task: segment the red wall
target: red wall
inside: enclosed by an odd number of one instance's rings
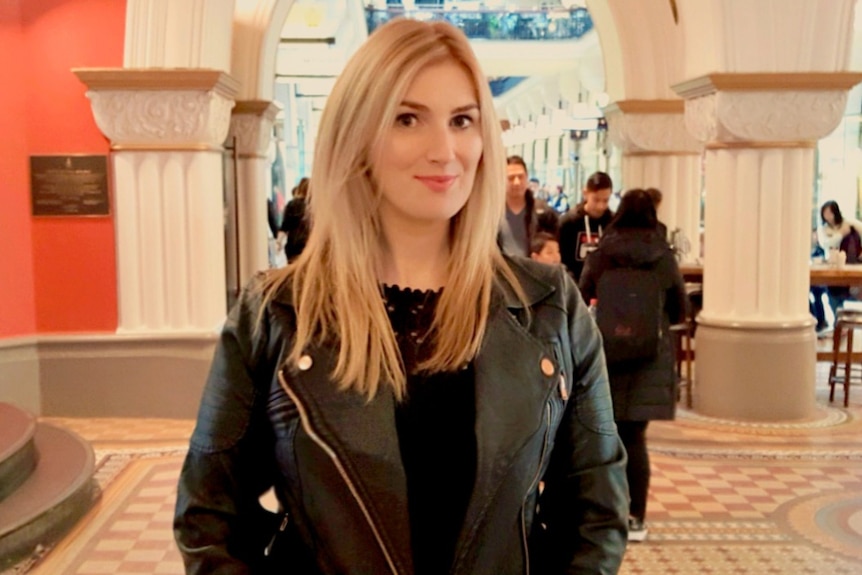
[[[36,330],[31,235],[31,222],[27,191],[28,186],[25,96],[22,84],[25,66],[21,57],[24,41],[21,27],[20,0],[0,0],[0,68],[7,77],[0,92],[0,129],[4,135],[0,139],[0,337],[31,334]]]
[[[122,67],[126,1],[122,0],[0,0],[0,26],[8,18],[18,17],[17,31],[13,37],[21,50],[6,50],[5,36],[0,36],[3,58],[14,58],[11,95],[0,95],[0,105],[8,97],[21,113],[12,119],[12,139],[6,129],[0,143],[0,157],[9,155],[11,178],[6,191],[5,173],[1,184],[0,249],[7,250],[7,236],[19,242],[12,262],[0,261],[0,306],[9,299],[20,301],[23,309],[17,310],[12,329],[6,331],[0,324],[0,335],[36,332],[115,331],[117,324],[117,298],[114,226],[112,217],[31,217],[29,210],[29,156],[59,154],[109,154],[109,144],[95,125],[85,87],[69,70],[76,67]],[[15,224],[6,232],[6,204],[15,210]],[[5,275],[22,279],[9,280]]]

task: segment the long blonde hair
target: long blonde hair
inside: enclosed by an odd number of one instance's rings
[[[377,29],[350,59],[331,92],[320,121],[309,193],[312,228],[302,256],[282,272],[273,275],[265,285],[265,302],[290,279],[296,313],[296,335],[288,361],[296,362],[310,342],[337,341],[338,357],[332,376],[343,389],[353,389],[372,398],[381,382],[391,385],[397,398],[403,397],[407,379],[398,346],[382,298],[376,273],[380,266],[382,234],[378,211],[380,197],[370,178],[372,155],[396,117],[396,108],[419,71],[431,64],[449,60],[461,64],[473,80],[479,104],[483,151],[471,193],[463,209],[452,219],[448,278],[437,305],[431,329],[432,354],[417,368],[433,372],[455,370],[469,362],[479,350],[486,327],[495,274],[498,269],[519,294],[516,279],[500,254],[495,242],[505,203],[505,154],[490,89],[466,37],[449,23],[397,19]]]

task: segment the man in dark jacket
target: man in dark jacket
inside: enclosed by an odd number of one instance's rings
[[[529,186],[528,173],[525,161],[519,156],[514,155],[507,158],[507,175],[506,216],[501,225],[499,236],[499,243],[504,253],[528,257],[532,240],[537,232],[545,232],[557,237],[558,214],[544,201],[535,197]]]
[[[562,261],[577,283],[588,254],[595,249],[602,234],[607,229],[613,215],[608,206],[612,190],[612,181],[609,175],[603,172],[596,172],[588,178],[583,191],[583,201],[561,218],[559,229],[559,241]]]

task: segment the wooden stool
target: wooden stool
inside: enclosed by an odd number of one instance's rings
[[[686,391],[686,407],[692,408],[692,389],[693,385],[692,366],[692,362],[693,354],[691,345],[693,332],[693,322],[687,319],[683,322],[669,326],[670,331],[674,339],[676,373],[679,378],[678,400],[681,399],[683,387]],[[682,367],[685,366],[684,373]]]
[[[829,403],[834,400],[835,388],[836,384],[844,386],[844,407],[848,407],[850,386],[855,377],[855,383],[862,383],[862,365],[853,365],[852,358],[854,334],[856,329],[862,329],[862,313],[854,311],[839,310],[836,319],[833,335],[833,350],[828,382],[830,387]],[[846,347],[843,374],[838,374],[842,338],[846,335]]]

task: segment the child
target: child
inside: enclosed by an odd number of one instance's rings
[[[540,262],[548,264],[561,264],[561,259],[559,243],[553,235],[545,232],[538,232],[531,241],[530,252],[531,259]]]

